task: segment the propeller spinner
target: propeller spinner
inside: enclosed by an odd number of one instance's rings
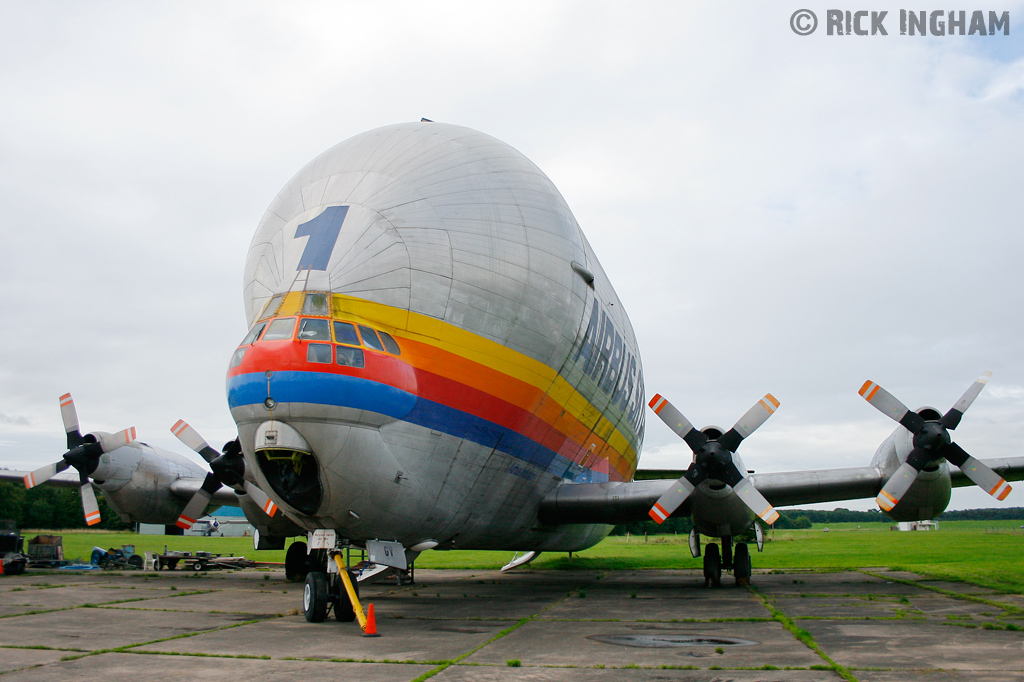
[[[241,450],[236,441],[232,441],[225,445],[223,453],[219,453],[210,446],[194,428],[182,420],[178,420],[171,429],[172,433],[183,443],[204,458],[212,469],[212,473],[207,474],[203,484],[185,507],[176,523],[178,527],[189,529],[203,513],[213,495],[223,484],[232,487],[238,492],[243,492],[259,505],[268,516],[273,517],[277,510],[277,506],[259,487],[244,479],[245,464]]]
[[[881,412],[903,426],[913,434],[913,447],[906,460],[887,481],[875,501],[882,510],[887,512],[892,510],[928,464],[944,458],[956,465],[970,480],[997,499],[1003,500],[1012,489],[1002,477],[990,468],[974,458],[952,441],[949,431],[956,428],[964,414],[980,393],[990,378],[992,372],[985,372],[964,394],[956,404],[939,420],[927,420],[916,412],[910,410],[894,396],[873,382],[866,380],[859,392],[864,399]]]
[[[113,434],[81,434],[76,408],[71,393],[60,396],[61,413],[67,436],[67,444],[68,450],[60,461],[40,468],[24,477],[25,487],[30,489],[47,481],[57,474],[73,466],[79,473],[81,498],[86,522],[90,526],[98,524],[101,520],[98,503],[89,476],[96,468],[102,455],[134,442],[136,438],[135,427]]]
[[[682,477],[665,493],[658,500],[648,514],[658,523],[662,523],[677,509],[681,506],[699,484],[709,478],[721,481],[731,486],[747,507],[768,524],[773,524],[780,516],[755,487],[746,475],[736,466],[733,455],[741,442],[763,424],[781,404],[769,393],[744,415],[731,430],[717,438],[713,438],[698,430],[667,400],[659,394],[654,396],[649,405],[665,424],[685,441],[694,453],[694,459]]]

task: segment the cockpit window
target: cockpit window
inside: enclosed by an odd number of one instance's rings
[[[246,347],[241,347],[236,350],[231,359],[230,364],[230,368],[238,367],[242,362],[247,349]]]
[[[363,340],[364,345],[374,350],[380,351],[384,352],[384,348],[376,334],[375,330],[372,329],[363,325],[359,325],[359,330]]]
[[[294,332],[296,320],[295,318],[280,318],[271,322],[261,341],[284,340],[292,338]]]
[[[243,340],[240,345],[248,345],[254,342],[258,338],[260,333],[266,326],[266,321],[261,323],[257,323],[249,332]]]
[[[310,293],[305,295],[302,311],[303,314],[314,315],[320,315],[324,316],[328,315],[328,311],[327,298],[326,294],[320,294]]]
[[[307,361],[313,363],[320,363],[329,364],[332,360],[331,345],[327,344],[311,343],[307,347]]]
[[[335,321],[333,324],[334,328],[335,342],[356,346],[360,345],[359,339],[353,324],[345,322]]]
[[[328,320],[323,319],[303,318],[300,325],[298,336],[299,340],[304,340],[331,341],[330,328]]]
[[[397,343],[392,336],[380,330],[379,335],[387,352],[396,355],[400,355],[401,351]]]
[[[364,367],[364,354],[362,349],[358,348],[343,346],[335,346],[336,356],[336,361],[338,365],[359,368]]]
[[[281,303],[284,298],[285,294],[278,294],[273,297],[270,300],[264,308],[259,319],[264,319],[272,317],[277,311]]]

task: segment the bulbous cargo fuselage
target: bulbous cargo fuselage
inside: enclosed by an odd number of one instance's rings
[[[631,480],[644,430],[644,389],[639,352],[629,320],[565,201],[548,178],[522,154],[494,138],[462,127],[425,122],[390,126],[365,133],[333,147],[305,167],[282,190],[261,221],[249,251],[243,291],[251,330],[233,357],[227,380],[228,398],[249,470],[289,517],[305,529],[330,528],[357,542],[374,538],[401,541],[406,547],[430,540],[441,547],[570,550],[588,547],[607,533],[608,526],[545,526],[537,522],[537,506],[545,494],[564,481],[587,482]]]

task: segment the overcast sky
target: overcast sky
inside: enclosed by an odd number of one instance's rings
[[[1024,364],[1021,360],[1024,143],[1024,3],[928,5],[929,9],[1010,11],[1010,36],[900,36],[898,8],[883,20],[888,36],[826,36],[824,3],[587,2],[330,2],[0,3],[0,211],[5,259],[0,278],[0,465],[28,470],[58,459],[65,449],[57,397],[71,390],[85,431],[138,427],[141,440],[185,453],[167,429],[184,417],[218,446],[236,435],[223,392],[227,361],[245,331],[241,282],[248,241],[277,191],[310,159],[338,142],[373,127],[425,117],[475,128],[511,144],[540,166],[559,187],[593,245],[633,321],[643,356],[648,394],[663,393],[696,424],[728,427],[767,391],[781,400],[782,409],[739,449],[749,469],[772,471],[865,465],[893,425],[856,394],[865,379],[877,381],[909,405],[948,409],[984,369],[995,375],[953,436],[977,458],[1024,455]],[[688,449],[649,412],[642,468],[683,468],[690,459]],[[789,19],[800,8],[812,8],[821,23],[814,35],[797,36]],[[980,491],[955,490],[951,509],[1000,505]],[[1002,505],[1024,506],[1023,484]]]

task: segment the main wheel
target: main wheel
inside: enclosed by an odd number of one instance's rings
[[[353,622],[356,618],[355,611],[346,591],[340,576],[332,576],[334,588],[334,614],[336,619],[341,622]],[[359,596],[359,584],[354,573],[349,570],[349,577],[351,581],[357,597]]]
[[[714,543],[709,543],[705,548],[703,563],[704,567],[705,587],[720,587],[721,583],[721,562],[720,551],[718,545]]]
[[[744,543],[740,543],[735,546],[734,561],[734,575],[737,586],[744,586],[749,585],[752,569],[751,561],[748,546]]]
[[[301,582],[305,579],[310,570],[309,565],[307,543],[298,541],[291,544],[288,548],[285,559],[285,575],[287,580],[291,582]]]
[[[326,574],[321,572],[311,572],[306,575],[303,596],[303,605],[305,618],[309,622],[322,622],[326,617],[328,605],[329,592]]]

